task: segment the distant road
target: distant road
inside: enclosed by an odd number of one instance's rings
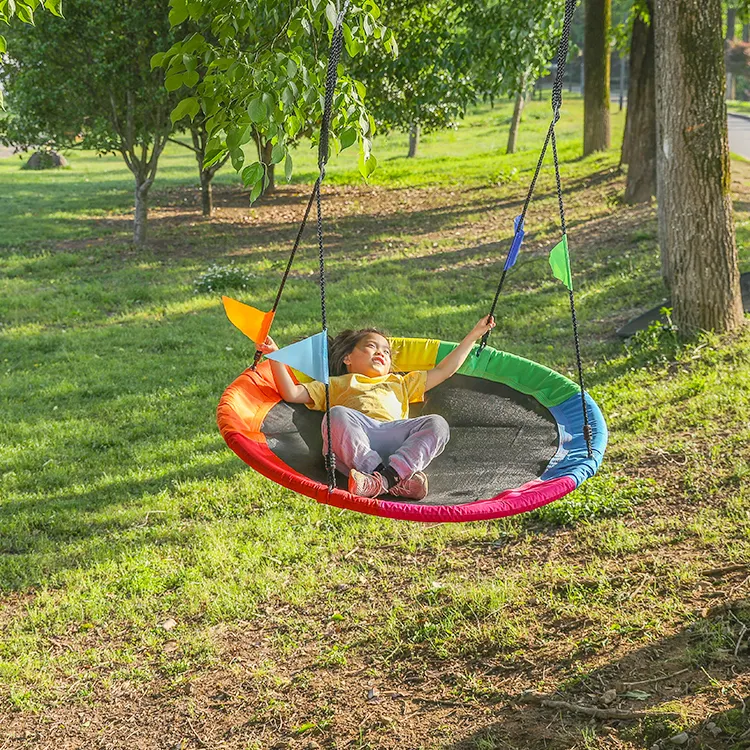
[[[729,141],[730,151],[750,160],[750,117],[728,114],[729,136]]]

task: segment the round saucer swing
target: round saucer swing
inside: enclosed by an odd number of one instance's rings
[[[318,412],[281,400],[268,362],[261,362],[257,351],[254,364],[229,385],[218,404],[217,422],[225,442],[245,463],[274,482],[326,504],[384,517],[425,522],[458,522],[497,518],[529,511],[565,496],[598,471],[607,442],[607,428],[600,410],[584,389],[577,322],[570,270],[555,131],[562,99],[562,84],[575,0],[567,0],[553,96],[553,117],[521,215],[516,220],[516,231],[489,314],[493,314],[508,271],[512,268],[522,244],[524,220],[548,145],[552,146],[556,174],[563,240],[553,253],[564,245],[564,262],[555,273],[568,287],[578,370],[578,383],[540,364],[487,346],[487,334],[454,376],[427,393],[424,403],[414,404],[410,416],[439,412],[448,421],[452,435],[447,447],[427,468],[431,493],[420,503],[391,497],[365,498],[347,493],[345,479],[336,481],[334,456],[322,461],[321,423],[329,412]],[[328,127],[342,41],[341,25],[346,5],[338,18],[331,45],[319,150],[319,172],[267,325],[275,313],[312,205],[316,201],[323,332],[327,331],[324,259],[320,190],[328,154]],[[430,370],[457,345],[432,339],[391,338],[394,371]],[[301,383],[307,376],[294,372]]]

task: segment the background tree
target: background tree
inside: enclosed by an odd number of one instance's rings
[[[62,0],[44,0],[43,3],[38,0],[0,0],[0,25],[4,24],[9,27],[14,17],[27,24],[34,25],[34,13],[41,6],[55,15],[62,18]],[[4,36],[0,34],[0,56],[7,51],[7,42]],[[2,106],[3,98],[2,90],[0,90],[0,106]]]
[[[361,56],[353,60],[352,75],[367,87],[366,102],[381,132],[396,130],[409,133],[409,158],[416,155],[420,134],[453,126],[464,114],[467,107],[478,98],[472,74],[472,60],[467,48],[469,29],[465,23],[463,3],[452,0],[425,1],[419,0],[410,2],[386,0],[381,7],[391,27],[397,30],[398,57],[394,57],[384,49],[375,49],[365,57]]]
[[[611,0],[586,0],[585,11],[584,54],[584,156],[597,151],[609,149],[610,144],[610,53],[609,34],[611,22]]]
[[[690,331],[697,329],[727,331],[739,326],[744,318],[741,298],[732,206],[725,90],[725,74],[721,0],[654,0],[656,67],[657,151],[657,174],[660,241],[666,257],[675,321],[682,330]]]
[[[395,129],[410,133],[410,156],[415,155],[419,133],[450,127],[463,117],[471,104],[505,95],[516,97],[516,106],[509,133],[508,152],[514,151],[525,95],[536,79],[547,72],[560,32],[565,0],[414,0],[403,2],[388,1],[383,5],[384,15],[394,30],[399,48],[398,58],[394,59],[377,49],[354,65],[354,75],[367,84],[367,103],[382,130]]]
[[[154,181],[159,158],[171,132],[169,113],[176,99],[164,89],[162,72],[151,72],[149,61],[154,52],[171,44],[166,2],[121,2],[117,0],[80,0],[67,6],[65,17],[52,20],[46,14],[38,16],[36,27],[17,27],[9,32],[13,55],[0,65],[0,80],[7,93],[12,112],[6,119],[1,138],[7,144],[24,148],[34,145],[47,145],[51,147],[93,149],[101,153],[119,152],[134,176],[135,194],[134,243],[141,244],[145,241],[149,191]]]
[[[244,13],[231,12],[223,0],[170,0],[170,20],[174,27],[188,21],[210,29],[211,37],[193,32],[151,61],[165,68],[167,89],[191,88],[191,95],[180,101],[180,114],[193,119],[202,111],[208,136],[204,166],[208,168],[228,155],[249,191],[252,202],[272,183],[275,165],[284,162],[287,180],[293,171],[291,147],[302,137],[314,136],[321,117],[328,50],[337,15],[337,5],[316,0],[260,0]],[[341,67],[330,131],[335,150],[359,143],[361,172],[367,177],[377,164],[370,151],[375,122],[364,106],[365,86],[346,73],[346,60]],[[381,45],[391,54],[397,51],[392,33],[379,22],[380,10],[371,0],[350,4],[343,29],[346,54],[353,59],[372,43]],[[203,75],[198,68],[199,60],[206,67]]]
[[[624,200],[630,204],[649,201],[656,193],[656,114],[655,91],[655,60],[653,14],[653,0],[638,0],[634,8],[630,53],[630,74],[626,120],[621,156],[621,162],[628,165],[627,182]]]

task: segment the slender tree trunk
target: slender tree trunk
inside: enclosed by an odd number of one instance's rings
[[[508,154],[513,154],[516,150],[518,131],[519,131],[522,114],[525,105],[527,86],[527,80],[524,75],[519,91],[517,92],[513,114],[511,122],[506,152]]]
[[[630,74],[625,132],[623,140],[621,163],[629,165],[624,202],[631,204],[649,201],[656,193],[656,118],[655,85],[654,15],[653,0],[646,0],[651,23],[648,24],[639,17],[634,20],[630,56]]]
[[[611,0],[586,0],[584,44],[585,54],[584,59],[585,77],[584,100],[584,156],[594,152],[608,149],[610,145],[610,56],[608,39],[611,19]]]
[[[624,106],[624,99],[625,69],[626,66],[624,54],[618,53],[619,65],[619,111],[622,111]]]
[[[144,180],[136,175],[135,198],[135,210],[133,234],[133,241],[135,245],[140,246],[145,244],[146,237],[148,210],[148,194],[153,181],[148,179]]]
[[[742,39],[744,43],[750,43],[750,24],[744,24],[742,31]]]
[[[409,141],[408,158],[414,158],[416,157],[420,136],[420,126],[418,122],[413,122],[409,132]]]
[[[706,330],[727,331],[739,326],[744,320],[740,290],[738,262],[733,219],[725,96],[725,71],[721,0],[655,0],[655,23],[658,191],[660,236],[668,260],[675,322],[682,331]]]
[[[262,192],[263,195],[273,192],[275,189],[275,166],[272,162],[272,155],[273,145],[270,141],[266,141],[259,148],[259,158],[266,168],[267,183]]]
[[[202,215],[208,217],[212,216],[213,208],[212,181],[213,174],[210,174],[208,170],[201,170],[200,178],[201,186],[202,208]]]

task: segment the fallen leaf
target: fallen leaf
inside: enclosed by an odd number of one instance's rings
[[[178,623],[173,618],[169,618],[160,623],[160,627],[168,631],[174,629]]]

